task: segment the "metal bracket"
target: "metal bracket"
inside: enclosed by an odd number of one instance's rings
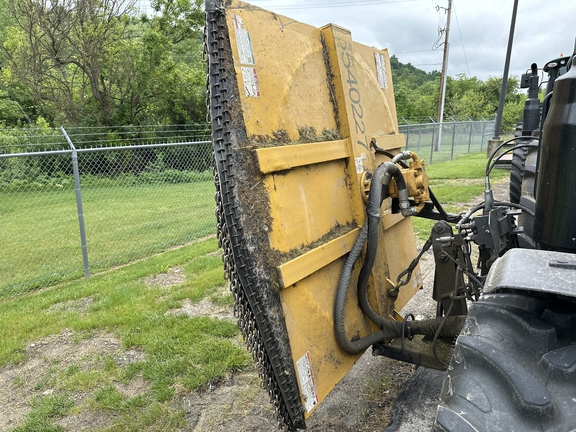
[[[455,287],[464,285],[463,277],[461,272],[457,272],[457,267],[456,262],[459,256],[456,239],[453,233],[452,227],[443,221],[438,221],[433,228],[431,234],[435,263],[435,271],[433,291],[433,299],[439,303],[438,316],[442,315],[444,311],[451,310],[450,315],[463,315],[467,313],[467,307],[465,299],[451,299],[451,295],[455,291]]]

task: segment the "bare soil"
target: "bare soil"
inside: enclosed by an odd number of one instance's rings
[[[125,367],[130,363],[143,360],[146,356],[143,352],[133,349],[125,350],[120,341],[110,334],[99,332],[83,334],[65,330],[57,335],[53,335],[30,344],[26,348],[27,360],[17,365],[9,365],[0,370],[0,431],[9,431],[24,421],[31,408],[30,399],[54,394],[56,387],[55,373],[66,370],[71,365],[78,366],[81,371],[88,371],[99,369],[105,356],[112,356],[120,367]],[[77,405],[84,408],[76,415],[69,415],[56,422],[67,430],[72,431],[94,430],[110,425],[113,419],[111,414],[88,409],[89,393],[75,390],[71,395]],[[118,390],[128,397],[133,397],[149,391],[148,384],[138,375],[129,384],[118,384]]]

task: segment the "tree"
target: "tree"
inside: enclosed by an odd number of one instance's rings
[[[198,35],[201,28],[204,24],[204,13],[201,8],[202,4],[202,0],[152,0],[151,5],[156,14],[152,21],[154,29],[168,37],[173,44],[176,45],[191,39]]]
[[[26,85],[36,99],[51,107],[54,116],[60,111],[71,124],[80,124],[85,113],[86,99],[90,96],[99,108],[99,123],[112,125],[114,100],[117,90],[113,72],[115,59],[119,53],[119,49],[134,38],[129,16],[134,0],[10,0],[10,7],[17,30],[7,43],[7,50],[15,78]]]
[[[436,119],[439,96],[440,76],[437,71],[427,73],[414,67],[410,64],[403,65],[395,56],[391,56],[391,63],[394,80],[394,88],[398,118],[403,118],[427,122],[429,118]],[[459,119],[484,117],[489,118],[495,116],[498,108],[502,78],[489,77],[485,82],[475,77],[468,77],[462,73],[454,77],[447,77],[445,108],[445,118],[453,117]],[[511,130],[517,122],[521,119],[523,107],[526,96],[519,92],[519,80],[515,77],[510,77],[508,82],[502,126],[504,130]]]
[[[204,92],[204,66],[199,62],[201,50],[200,30],[203,20],[198,0],[157,0],[154,4],[159,13],[151,18],[135,16],[134,0],[8,0],[12,24],[4,45],[11,80],[5,81],[8,87],[25,89],[21,97],[29,97],[36,101],[40,112],[54,123],[77,125],[110,125],[153,123],[184,123],[203,119],[205,111]]]

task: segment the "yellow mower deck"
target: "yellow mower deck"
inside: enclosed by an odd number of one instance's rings
[[[240,325],[257,362],[261,365],[265,383],[287,428],[304,425],[300,416],[307,418],[354,364],[361,354],[349,355],[339,347],[334,332],[334,306],[336,290],[344,262],[365,220],[365,199],[367,182],[378,165],[390,158],[375,153],[371,142],[392,153],[399,152],[405,141],[398,129],[388,53],[353,42],[349,31],[334,24],[319,29],[238,1],[226,2],[224,9],[216,0],[207,1],[207,52],[209,63],[210,109],[212,117],[219,206],[219,234],[224,248],[226,265],[235,293]],[[419,268],[395,300],[385,293],[417,255],[411,219],[390,212],[388,198],[383,205],[377,258],[369,284],[369,300],[379,316],[401,319],[397,313],[421,285]],[[379,329],[359,309],[355,288],[349,290],[345,313],[347,335],[362,337]],[[360,271],[356,266],[350,283],[354,288]]]

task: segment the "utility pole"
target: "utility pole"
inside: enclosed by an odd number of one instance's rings
[[[445,96],[446,90],[447,72],[449,49],[449,40],[450,24],[452,5],[452,0],[448,0],[448,6],[446,10],[447,16],[447,22],[445,30],[445,36],[442,67],[440,89],[440,95],[438,109],[438,115],[436,140],[434,150],[439,152],[441,144],[442,126],[444,111]],[[436,10],[439,10],[438,5]]]
[[[503,142],[500,137],[500,132],[505,101],[506,94],[510,60],[513,42],[515,27],[518,4],[518,0],[514,0],[511,22],[507,48],[500,96],[499,105],[495,121],[495,127],[493,139],[488,141],[487,152],[487,156],[490,156],[499,145]]]
[[[500,128],[501,130],[502,117],[506,94],[510,60],[514,36],[515,26],[518,4],[518,0],[513,1],[514,2],[509,35],[504,69],[501,90],[497,115],[495,123],[494,140],[500,140]]]

